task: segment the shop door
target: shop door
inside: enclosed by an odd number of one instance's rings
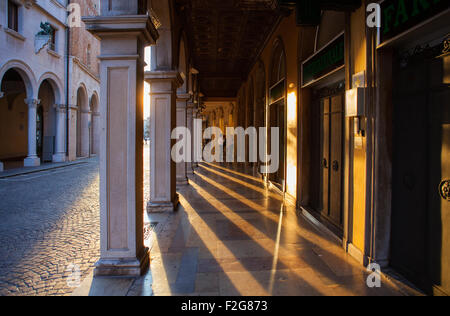
[[[450,295],[450,84],[449,80],[446,86],[440,87],[439,83],[432,80],[432,91],[430,95],[430,135],[429,139],[430,149],[430,159],[429,166],[430,170],[429,179],[428,206],[430,243],[428,247],[431,251],[430,260],[431,279],[434,290],[434,294],[443,294]],[[431,73],[440,73],[438,69],[442,69],[442,60],[438,61],[433,61],[431,67]],[[449,67],[447,67],[447,81],[450,75]],[[447,57],[447,63],[450,67],[450,57]],[[443,76],[438,76],[437,80],[442,80]]]
[[[286,175],[285,176],[286,160],[285,158],[286,154],[286,143],[285,141],[287,136],[286,133],[286,115],[284,99],[283,100],[274,104],[270,105],[270,126],[274,128],[279,128],[279,167],[277,172],[270,175],[269,179],[276,185],[277,185],[280,190],[284,191],[285,187],[285,183]],[[271,134],[269,130],[269,139],[271,139]],[[272,145],[268,148],[272,148]]]
[[[450,294],[450,93],[448,80],[450,73],[445,74],[444,59],[432,58],[411,63],[406,67],[397,67],[397,84],[394,102],[394,153],[391,264],[429,294]]]
[[[344,116],[343,109],[343,95],[339,95],[321,99],[322,114],[322,151],[323,155],[322,166],[322,215],[341,231],[342,228],[342,178],[343,174],[342,170],[343,162],[343,120]]]

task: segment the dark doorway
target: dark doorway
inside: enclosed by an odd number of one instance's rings
[[[449,196],[450,180],[450,91],[449,70],[450,56],[436,58],[432,49],[420,51],[420,55],[399,56],[394,66],[395,81],[394,114],[393,190],[391,264],[398,270],[429,294],[450,294],[450,200]]]
[[[39,106],[37,109],[36,116],[36,152],[38,157],[41,158],[41,163],[43,159],[44,136],[44,113],[43,106]]]
[[[311,132],[311,177],[310,181],[311,189],[311,207],[315,214],[321,221],[325,225],[339,237],[343,236],[343,190],[344,168],[344,137],[345,101],[344,94],[345,82],[340,82],[329,87],[318,89],[313,91]]]
[[[285,188],[285,182],[286,176],[285,172],[286,166],[286,158],[285,160],[286,152],[286,111],[285,100],[283,99],[269,106],[269,122],[271,128],[279,128],[279,167],[277,172],[269,175],[269,180],[282,191],[284,192]],[[269,129],[269,142],[271,142],[271,129]],[[274,148],[271,143],[269,148]]]

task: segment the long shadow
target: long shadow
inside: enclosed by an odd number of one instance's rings
[[[330,267],[321,260],[318,262],[314,256],[304,258],[305,262],[311,267],[320,268],[320,272],[316,271],[324,278],[330,282],[338,283],[342,287],[351,289],[345,284],[357,277],[356,281],[364,281],[357,276],[361,276],[358,272],[355,276],[353,273],[344,273],[346,276],[338,276],[333,273]],[[281,243],[288,241],[296,243],[303,243],[309,248],[313,248],[317,249],[317,255],[326,257],[334,264],[341,267],[337,267],[338,270],[343,268],[359,270],[364,276],[363,270],[354,266],[352,266],[342,258],[337,256],[320,245],[318,242],[302,238],[300,239],[296,237],[293,241],[289,239],[293,237],[289,233],[283,236],[287,237],[286,239],[282,239]],[[318,236],[318,232],[311,229],[310,225],[303,225],[302,229],[307,230],[309,233],[327,241],[326,238]],[[262,231],[272,231],[266,224],[264,227],[255,227]],[[273,238],[274,234],[270,233],[266,236],[269,238]],[[202,189],[208,191],[208,186],[203,186]],[[301,217],[296,216],[297,221],[299,221]],[[284,268],[282,261],[280,266]],[[237,213],[244,221],[245,219]],[[338,247],[337,247],[340,251],[344,251]]]
[[[246,271],[242,271],[238,270],[233,272],[249,272],[256,281],[259,277],[256,273],[263,271],[270,271],[274,268],[273,263],[273,255],[265,249],[251,236],[240,228],[231,219],[225,219],[219,224],[223,225],[226,224],[227,226],[224,232],[217,231],[217,235],[220,239],[228,237],[232,238],[228,241],[241,241],[246,240],[253,241],[252,245],[254,252],[259,253],[258,257],[239,258],[239,253],[237,253],[235,249],[228,247],[228,249],[233,255],[235,259]],[[224,270],[220,263],[218,264],[216,259],[200,262],[200,272],[209,273],[217,273],[222,272],[226,274],[228,271]],[[290,276],[299,284],[303,284],[303,288],[308,287],[308,294],[318,295],[322,294],[304,279],[299,276]],[[215,209],[219,215],[224,213],[214,205],[212,201],[204,197],[200,191],[196,200],[202,200],[202,203],[208,208]],[[205,223],[210,227],[214,227],[214,224],[218,224],[216,220],[204,215],[204,213],[195,210]],[[280,259],[276,266],[276,271],[285,270],[292,268],[291,262],[284,262]],[[228,259],[224,258],[221,263],[226,265],[233,271],[233,259]],[[259,283],[268,291],[269,280],[266,280],[265,284]],[[234,237],[229,236],[231,231],[234,236]],[[266,254],[263,256],[260,254]]]

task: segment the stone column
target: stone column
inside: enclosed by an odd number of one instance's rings
[[[77,134],[77,122],[78,118],[77,115],[78,111],[78,107],[74,105],[70,105],[72,106],[69,106],[69,123],[68,121],[69,127],[69,142],[67,150],[69,154],[68,159],[70,161],[75,161],[77,157],[77,143],[78,139]]]
[[[53,162],[57,163],[66,161],[65,137],[66,133],[66,106],[57,104],[55,105],[56,119],[56,132],[55,149],[55,153],[53,156]]]
[[[25,99],[25,102],[28,106],[28,157],[24,161],[24,167],[33,167],[40,166],[40,159],[37,155],[36,132],[36,123],[37,107],[40,103],[40,100],[36,99]]]
[[[101,90],[100,111],[101,118],[100,185],[100,193],[101,259],[96,263],[95,276],[139,276],[147,270],[149,265],[149,250],[144,245],[143,228],[144,224],[143,193],[143,110],[144,72],[144,49],[146,45],[154,44],[158,34],[149,16],[121,10],[117,16],[106,6],[101,8],[102,16],[82,18],[88,30],[100,38],[101,42],[100,68],[101,78]],[[113,1],[120,9],[133,8],[129,1]]]
[[[188,177],[194,175],[193,164],[193,159],[194,155],[193,148],[193,139],[194,134],[193,123],[194,115],[193,117],[194,111],[194,103],[190,102],[188,102],[187,107],[187,127],[191,134],[192,141],[191,142],[191,161],[186,164],[187,171],[187,175]]]
[[[91,127],[93,135],[92,140],[93,138],[92,150],[92,154],[94,155],[98,155],[99,153],[99,146],[100,126],[100,113],[96,112],[92,113],[92,118]]]
[[[201,140],[203,136],[198,134],[202,134],[202,127],[197,126],[193,123],[193,140],[192,144],[193,161],[192,165],[193,173],[195,172],[195,168],[199,168],[199,159],[201,160],[203,148],[202,149],[202,144]],[[198,109],[194,108],[193,113],[193,121],[196,120],[201,120],[202,118],[200,114]]]
[[[90,141],[91,143],[90,132],[91,112],[88,110],[83,110],[82,108],[80,117],[81,119],[81,157],[89,157],[90,151]]]
[[[176,193],[176,165],[171,158],[171,152],[172,146],[176,143],[171,138],[171,134],[176,125],[176,112],[177,88],[181,85],[183,81],[180,75],[177,71],[153,71],[146,73],[146,81],[151,85],[151,118],[150,125],[151,129],[150,133],[151,137],[150,164],[150,200],[148,204],[148,212],[170,212],[174,211],[179,202],[178,196]]]
[[[190,94],[183,94],[177,96],[176,117],[176,127],[187,127],[187,103],[190,98]],[[177,186],[183,186],[189,184],[187,176],[187,161],[180,163],[176,163],[176,172]],[[187,140],[183,140],[185,143],[187,146]]]

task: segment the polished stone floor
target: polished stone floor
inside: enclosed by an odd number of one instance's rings
[[[149,234],[148,244],[151,248],[151,272],[133,284],[125,284],[124,295],[193,295],[232,296],[236,295],[251,296],[284,295],[290,296],[307,295],[401,295],[399,289],[390,283],[382,282],[381,288],[369,288],[366,283],[369,273],[360,265],[346,254],[334,238],[320,231],[293,208],[284,206],[279,195],[268,190],[261,181],[241,168],[228,168],[221,165],[202,164],[190,181],[190,185],[179,189],[181,205],[176,214],[151,214],[147,219],[156,227]],[[103,294],[99,292],[91,291],[91,294]]]

